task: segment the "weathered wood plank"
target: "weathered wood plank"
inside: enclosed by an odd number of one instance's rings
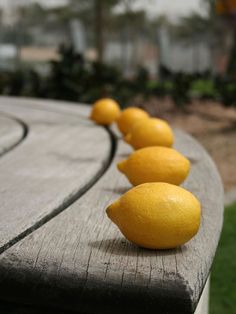
[[[1,95],[0,100],[1,98],[0,105],[4,104],[4,108],[7,106],[14,107],[18,108],[33,109],[45,112],[51,112],[55,114],[58,113],[65,115],[77,115],[80,117],[87,118],[90,112],[91,108],[91,106],[87,104],[75,103],[63,101],[28,98],[20,97],[14,97],[2,96]]]
[[[203,148],[189,136],[176,130],[176,147],[193,161],[190,174],[184,186],[191,191],[202,201],[202,221],[200,230],[196,237],[182,247],[175,250],[159,251],[144,250],[133,245],[125,240],[114,225],[107,218],[104,210],[106,206],[127,190],[130,186],[126,179],[117,172],[115,163],[130,152],[130,148],[124,143],[119,143],[115,161],[95,185],[65,211],[1,255],[0,260],[0,292],[1,298],[35,304],[42,304],[72,310],[79,313],[131,313],[193,313],[205,284],[217,245],[222,224],[223,210],[223,191],[221,181],[215,166]]]
[[[54,119],[58,121],[71,121],[71,119],[74,121],[80,119],[80,122],[85,124],[89,121],[86,121],[90,111],[90,106],[86,105],[78,105],[65,102],[57,102],[49,100],[41,100],[22,98],[8,97],[4,97],[0,96],[0,111],[1,111],[16,117],[24,122],[25,120],[28,124],[35,122],[44,121],[48,123],[53,123]]]
[[[9,151],[17,145],[23,138],[25,134],[25,129],[23,125],[19,122],[6,116],[0,114],[0,156]]]
[[[51,112],[35,108],[26,107],[16,100],[10,100],[0,99],[0,110],[23,120],[28,125],[29,131],[26,138],[17,148],[0,159],[0,193],[1,197],[0,216],[0,252],[5,249],[64,209],[82,194],[98,179],[109,163],[111,154],[111,139],[109,133],[103,128],[95,126],[89,120],[81,119],[77,113],[68,115],[58,112]]]

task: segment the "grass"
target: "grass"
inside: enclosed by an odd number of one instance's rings
[[[212,269],[211,281],[210,296],[210,314],[236,314],[236,203],[235,205],[230,206],[225,209],[224,225],[219,245]]]

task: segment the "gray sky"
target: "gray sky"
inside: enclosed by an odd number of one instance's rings
[[[205,9],[202,5],[203,0],[136,0],[135,3],[134,8],[142,8],[146,9],[150,16],[165,14],[169,17],[173,19],[190,14],[192,11],[205,15]],[[44,5],[53,6],[62,3],[62,4],[66,2],[66,0],[0,0],[0,5],[8,6],[12,4],[16,5],[22,3],[38,2]],[[122,6],[117,7],[117,11],[122,11]]]
[[[133,7],[138,9],[141,8],[145,9],[149,13],[150,17],[158,15],[165,14],[170,18],[175,19],[179,17],[185,16],[193,12],[196,12],[201,14],[202,15],[206,15],[206,9],[203,5],[203,1],[201,0],[136,0],[134,5]],[[118,10],[122,10],[122,6],[119,6]]]
[[[37,2],[47,6],[54,6],[66,3],[68,1],[66,0],[0,0],[0,6],[9,7],[12,5],[17,6],[19,3],[19,5],[24,4],[32,3],[33,2]]]

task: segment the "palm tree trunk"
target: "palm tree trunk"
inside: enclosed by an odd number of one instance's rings
[[[94,8],[95,12],[95,43],[97,51],[97,58],[98,62],[102,62],[103,61],[104,49],[104,0],[95,0],[95,4]]]
[[[235,79],[236,77],[236,29],[234,26],[233,42],[231,50],[228,64],[227,69],[227,75]]]

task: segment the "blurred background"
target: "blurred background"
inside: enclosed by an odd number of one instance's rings
[[[227,105],[235,104],[234,95],[236,88],[233,81],[236,69],[234,40],[235,42],[233,1],[193,0],[184,1],[156,0],[10,0],[0,0],[0,68],[5,77],[1,75],[1,93],[18,94],[57,98],[91,102],[105,93],[110,93],[126,104],[135,94],[172,95],[177,104],[183,104],[193,97],[220,99]],[[47,77],[59,80],[63,89],[48,85]],[[88,87],[89,81],[99,79],[100,87],[96,89],[95,83]],[[131,86],[122,86],[122,80],[131,81]],[[62,66],[73,68],[73,71],[67,71]]]
[[[208,150],[216,162],[222,177],[226,193],[226,205],[224,229],[212,273],[210,308],[210,314],[236,314],[236,292],[235,288],[236,276],[235,248],[236,200],[236,52],[236,0],[44,0],[0,0],[0,95],[6,95],[66,100],[91,104],[98,98],[109,96],[117,100],[122,107],[137,105],[147,110],[153,115],[166,119],[174,126],[181,127],[195,136]]]

